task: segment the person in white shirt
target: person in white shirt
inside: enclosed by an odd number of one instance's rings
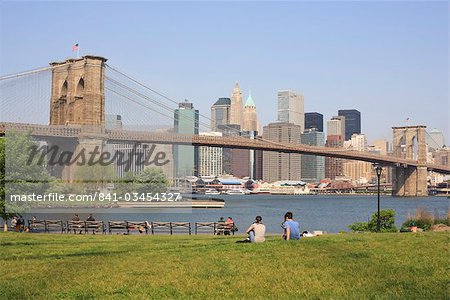
[[[249,241],[253,243],[257,243],[264,242],[265,240],[265,233],[266,229],[264,224],[262,224],[262,218],[261,216],[257,216],[254,223],[247,229],[246,233],[250,234],[249,235]]]

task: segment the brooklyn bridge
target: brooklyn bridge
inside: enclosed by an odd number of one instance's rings
[[[173,100],[149,88],[138,81],[108,65],[103,57],[86,55],[81,58],[52,63],[47,67],[26,72],[0,77],[2,92],[1,105],[3,110],[0,121],[0,135],[5,135],[9,132],[25,132],[38,139],[47,141],[64,140],[68,141],[76,147],[92,147],[92,141],[99,145],[110,143],[148,143],[219,147],[257,150],[304,154],[363,161],[393,167],[393,196],[427,196],[427,172],[432,171],[444,174],[450,174],[450,166],[426,163],[425,126],[411,126],[393,127],[393,155],[385,155],[334,148],[276,142],[259,137],[252,139],[236,136],[208,136],[155,131],[148,128],[149,119],[158,124],[163,119],[173,123]],[[140,129],[110,129],[105,126],[105,115],[108,111],[125,115],[125,120],[142,125]],[[42,83],[46,75],[50,82]],[[205,121],[198,126],[208,127]],[[41,111],[46,111],[48,120]],[[43,110],[38,107],[49,107]],[[49,96],[45,90],[50,90]]]

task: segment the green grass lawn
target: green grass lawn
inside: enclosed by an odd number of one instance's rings
[[[243,237],[191,236],[184,235],[170,236],[77,235],[0,233],[0,299],[45,299],[49,298],[82,299],[106,298],[111,299],[160,299],[165,298],[226,299],[230,298],[261,299],[305,299],[449,299],[449,233],[355,234],[330,235],[287,242],[280,241],[278,237],[269,237],[264,244],[234,244]]]

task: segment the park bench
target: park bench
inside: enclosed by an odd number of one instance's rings
[[[46,220],[44,221],[45,227],[45,231],[48,233],[50,233],[50,231],[54,231],[56,230],[62,232],[60,233],[64,233],[65,229],[65,228],[64,224],[62,220]]]
[[[228,224],[224,222],[218,222],[216,223],[215,234],[218,235],[229,235],[233,234],[234,236],[235,229],[234,231],[235,227],[234,223],[228,223]]]
[[[105,225],[103,221],[85,221],[85,225],[84,226],[86,235],[91,229],[92,231],[92,233],[95,234],[96,232],[100,232],[103,234],[107,233],[106,232],[105,229]]]
[[[143,233],[145,230],[145,234],[148,234],[148,226],[146,221],[128,221],[127,224],[127,233],[130,233],[130,231],[135,230],[139,231],[139,233]]]
[[[108,230],[110,235],[114,230],[116,230],[124,233],[126,231],[128,234],[128,226],[127,221],[109,221],[108,224]]]
[[[41,231],[45,232],[46,231],[45,220],[28,220],[28,227],[30,232],[36,232]]]
[[[171,227],[171,234],[176,233],[182,233],[187,231],[189,234],[190,236],[191,234],[191,223],[189,222],[172,222],[170,223]]]
[[[203,232],[210,232],[210,231],[214,234],[216,233],[216,229],[217,223],[215,222],[195,222],[195,234],[197,234]]]
[[[83,221],[75,221],[69,220],[71,221],[67,221],[67,233],[71,233],[73,231],[74,234],[78,231],[80,235],[83,231],[86,231],[85,226],[85,222]]]
[[[171,235],[172,233],[172,227],[170,222],[151,222],[151,228],[152,236],[156,232],[162,230],[160,231],[170,232]]]

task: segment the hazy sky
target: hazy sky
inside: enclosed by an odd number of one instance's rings
[[[391,126],[405,125],[406,118],[410,118],[410,125],[421,124],[444,131],[447,144],[450,140],[449,111],[449,2],[231,2],[227,3],[209,2],[15,2],[1,2],[0,74],[8,74],[43,66],[49,62],[73,56],[70,46],[79,42],[81,54],[93,54],[108,57],[108,63],[128,73],[153,88],[179,100],[190,99],[202,114],[210,115],[210,105],[220,97],[230,97],[235,80],[239,82],[246,98],[250,87],[262,125],[276,120],[276,92],[280,89],[293,89],[305,94],[305,111],[316,111],[324,114],[325,120],[336,114],[338,109],[359,109],[362,115],[362,129],[371,141],[381,138],[392,139]]]

